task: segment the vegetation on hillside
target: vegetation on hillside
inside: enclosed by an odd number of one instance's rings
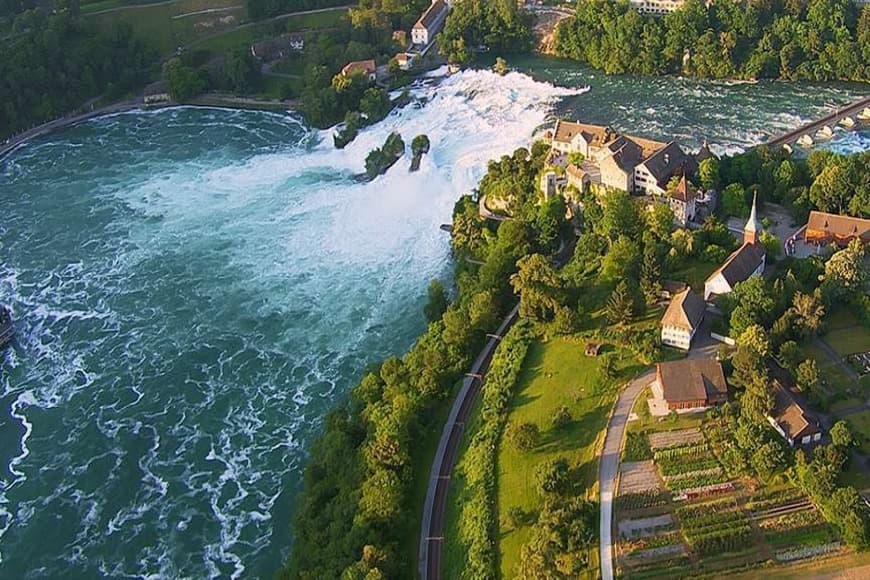
[[[403,156],[405,148],[405,144],[399,133],[393,132],[387,138],[383,146],[375,149],[368,154],[365,160],[365,164],[366,174],[369,179],[373,179],[379,175],[383,174]]]
[[[523,52],[530,49],[532,39],[529,16],[512,0],[456,0],[452,6],[444,27],[438,38],[439,50],[451,63],[464,64],[470,61],[474,52],[481,50],[491,50],[502,54]]]
[[[748,0],[744,1],[716,0],[707,5],[701,0],[687,0],[681,9],[660,18],[640,14],[624,1],[596,0],[578,0],[575,17],[559,24],[555,36],[556,54],[582,61],[611,74],[628,73],[654,75],[670,73],[710,78],[778,78],[792,80],[870,80],[870,7],[848,0]]]
[[[61,11],[51,14],[40,9],[31,9],[17,15],[14,20],[10,36],[3,40],[3,56],[0,60],[0,138],[61,116],[79,108],[88,100],[100,97],[115,99],[144,84],[148,77],[148,71],[156,56],[151,48],[133,36],[129,27],[119,26],[109,33],[101,32],[84,19],[72,15],[71,11]],[[20,9],[20,5],[14,2],[6,8]]]

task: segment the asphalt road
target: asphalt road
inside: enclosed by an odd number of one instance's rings
[[[654,370],[648,370],[634,380],[620,393],[607,427],[607,431],[599,465],[600,515],[600,553],[601,575],[603,580],[612,580],[614,576],[612,553],[612,516],[621,448],[629,415],[636,400],[645,387],[654,379]]]

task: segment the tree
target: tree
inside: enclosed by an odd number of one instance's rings
[[[741,335],[746,328],[755,324],[759,324],[763,326],[770,324],[774,309],[775,302],[768,289],[766,281],[761,276],[754,276],[735,285],[728,302],[736,305],[733,310],[730,317],[730,327],[733,334]]]
[[[797,366],[806,358],[802,350],[795,341],[786,341],[780,346],[779,353],[779,360],[782,366],[794,374],[796,372]]]
[[[863,264],[864,252],[864,247],[861,241],[854,238],[847,247],[833,254],[825,265],[825,272],[822,284],[822,288],[832,300],[851,297],[864,290],[867,279],[867,273]]]
[[[723,216],[736,216],[740,217],[747,216],[749,212],[749,205],[747,201],[746,190],[738,183],[732,183],[727,186],[722,193],[721,207]]]
[[[163,71],[163,78],[167,85],[169,93],[173,100],[178,101],[183,101],[199,94],[205,89],[205,82],[201,75],[196,71],[184,64],[181,59],[176,57],[169,60],[164,64]]]
[[[647,304],[653,304],[658,297],[661,290],[661,266],[657,248],[655,243],[647,243],[644,247],[640,278],[642,291],[646,300]]]
[[[761,232],[759,239],[760,243],[764,247],[765,253],[769,259],[776,259],[782,252],[782,245],[780,240],[772,233],[766,230]]]
[[[619,190],[613,190],[604,195],[603,202],[603,215],[600,223],[601,233],[614,241],[623,236],[629,238],[638,233],[641,222],[635,203],[627,192]]]
[[[797,291],[793,298],[793,303],[791,310],[797,315],[804,338],[814,335],[821,327],[826,312],[819,293],[805,294]]]
[[[428,290],[428,301],[424,309],[424,314],[427,320],[430,322],[440,319],[443,314],[447,310],[448,302],[446,291],[440,281],[436,279],[431,281]]]
[[[605,316],[610,324],[615,324],[624,325],[630,323],[634,315],[634,299],[630,288],[625,280],[621,280],[616,286],[606,306]]]
[[[504,76],[509,70],[507,63],[502,57],[497,57],[493,68],[494,72],[502,76]]]
[[[537,446],[540,436],[539,428],[535,423],[528,423],[511,424],[507,431],[507,438],[515,449],[519,451],[528,451]]]
[[[805,392],[811,393],[817,390],[821,383],[818,365],[814,359],[808,359],[798,365],[796,373],[796,382],[798,390]]]
[[[520,297],[520,316],[537,321],[550,321],[562,305],[562,296],[563,282],[546,258],[540,254],[533,254],[522,258],[517,262],[518,272],[510,277],[510,283],[514,290]]]
[[[809,191],[810,199],[821,211],[839,214],[847,212],[851,194],[850,182],[845,164],[840,161],[827,165],[816,178],[812,184]]]
[[[602,260],[601,277],[606,280],[618,280],[627,279],[637,280],[638,274],[637,270],[640,260],[640,252],[638,244],[636,241],[627,236],[620,236],[611,246],[609,250]]]
[[[225,72],[230,88],[238,93],[247,93],[251,92],[258,87],[261,75],[259,66],[253,57],[250,50],[243,48],[238,48],[231,51],[226,58],[225,68]]]
[[[785,463],[785,456],[780,445],[772,441],[770,441],[760,446],[752,455],[751,460],[752,466],[762,481],[769,481],[777,471],[784,467]]]
[[[569,474],[569,465],[566,459],[560,457],[555,459],[551,459],[541,463],[536,467],[535,476],[540,491],[543,495],[550,494],[561,494],[566,492],[570,483]]]
[[[833,445],[843,448],[848,448],[855,445],[855,439],[850,430],[848,425],[845,421],[840,420],[831,428],[830,433]]]
[[[657,203],[653,205],[651,210],[646,212],[645,215],[648,228],[658,240],[668,241],[673,230],[674,215],[669,205],[664,203]]]
[[[700,185],[706,190],[710,190],[716,188],[719,182],[719,160],[714,157],[709,157],[700,162],[698,170]]]

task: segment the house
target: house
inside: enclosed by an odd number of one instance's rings
[[[598,343],[587,343],[585,348],[585,352],[586,356],[595,357],[599,355],[602,344]]]
[[[750,216],[744,229],[744,240],[742,245],[727,258],[723,265],[716,269],[705,282],[704,297],[705,301],[709,301],[717,296],[730,293],[736,284],[763,273],[766,262],[765,250],[759,241],[760,224],[757,218],[756,201],[754,197]]]
[[[149,85],[144,89],[143,96],[143,101],[146,105],[164,103],[171,101],[171,97],[169,93],[167,85],[164,81],[158,81]]]
[[[652,404],[662,410],[684,412],[699,411],[723,403],[727,400],[727,386],[721,365],[717,360],[695,359],[686,359],[682,360],[656,364],[656,377],[651,386],[653,395]]]
[[[447,3],[443,0],[434,0],[431,4],[412,28],[412,42],[414,45],[425,46],[431,42],[440,31],[447,17],[449,9]]]
[[[567,185],[575,187],[578,191],[583,192],[590,183],[590,174],[581,167],[570,163],[566,169]]]
[[[792,394],[778,379],[774,379],[773,384],[774,406],[767,418],[768,421],[781,436],[793,447],[797,445],[807,445],[821,440],[822,431],[818,422],[810,416],[804,408],[797,402]]]
[[[870,219],[866,219],[843,215],[832,214],[818,211],[811,211],[804,233],[805,242],[823,245],[834,243],[844,248],[853,239],[859,239],[865,244],[870,243]]]
[[[675,11],[682,7],[684,0],[629,0],[629,5],[642,14],[646,14],[656,16],[662,16]]]
[[[414,60],[415,55],[410,53],[400,52],[395,55],[395,59],[400,70],[407,71],[412,68],[415,58]]]
[[[349,77],[357,74],[366,76],[370,82],[374,82],[376,78],[376,67],[375,62],[372,58],[368,60],[360,61],[353,61],[346,64],[341,70],[342,76]]]
[[[593,125],[561,120],[557,120],[552,134],[551,145],[552,149],[564,154],[579,153],[589,160],[608,143],[619,135],[610,127]]]
[[[292,51],[299,52],[303,52],[305,44],[304,35],[297,33],[293,33],[295,34],[290,34],[288,38],[289,42],[289,46]]]
[[[703,299],[688,287],[672,299],[661,321],[661,339],[663,344],[685,350],[689,350],[693,338],[701,324],[705,315],[706,305]]]
[[[675,189],[668,194],[668,202],[674,215],[674,220],[679,226],[684,227],[695,218],[696,210],[696,201],[698,197],[698,190],[689,182],[684,174]]]
[[[550,170],[544,172],[541,176],[541,182],[540,187],[545,199],[547,199],[558,194],[567,182],[566,178],[557,174],[556,171]]]
[[[673,176],[681,174],[694,174],[696,167],[694,160],[685,153],[676,142],[672,141],[661,146],[644,159],[636,168],[634,182],[638,193],[649,195],[665,195],[669,181]]]

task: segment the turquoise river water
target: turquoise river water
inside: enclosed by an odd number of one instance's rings
[[[0,577],[268,577],[281,565],[292,539],[291,517],[307,450],[323,416],[357,379],[365,364],[405,350],[425,326],[421,313],[427,281],[450,276],[449,241],[437,226],[449,220],[453,202],[477,182],[488,160],[528,143],[530,135],[555,114],[573,115],[651,137],[673,136],[692,147],[706,136],[719,152],[738,150],[859,96],[861,87],[781,84],[716,84],[672,78],[609,77],[558,61],[536,59],[516,63],[535,76],[469,71],[415,89],[421,100],[364,132],[346,151],[333,151],[328,133],[311,132],[296,115],[185,108],[124,114],[95,120],[25,145],[0,163],[0,301],[13,309],[18,338],[0,359]],[[418,173],[408,174],[406,158],[369,185],[356,182],[366,153],[395,128],[406,137],[426,132],[434,145]],[[866,147],[867,136],[852,134],[834,143],[845,150]]]

